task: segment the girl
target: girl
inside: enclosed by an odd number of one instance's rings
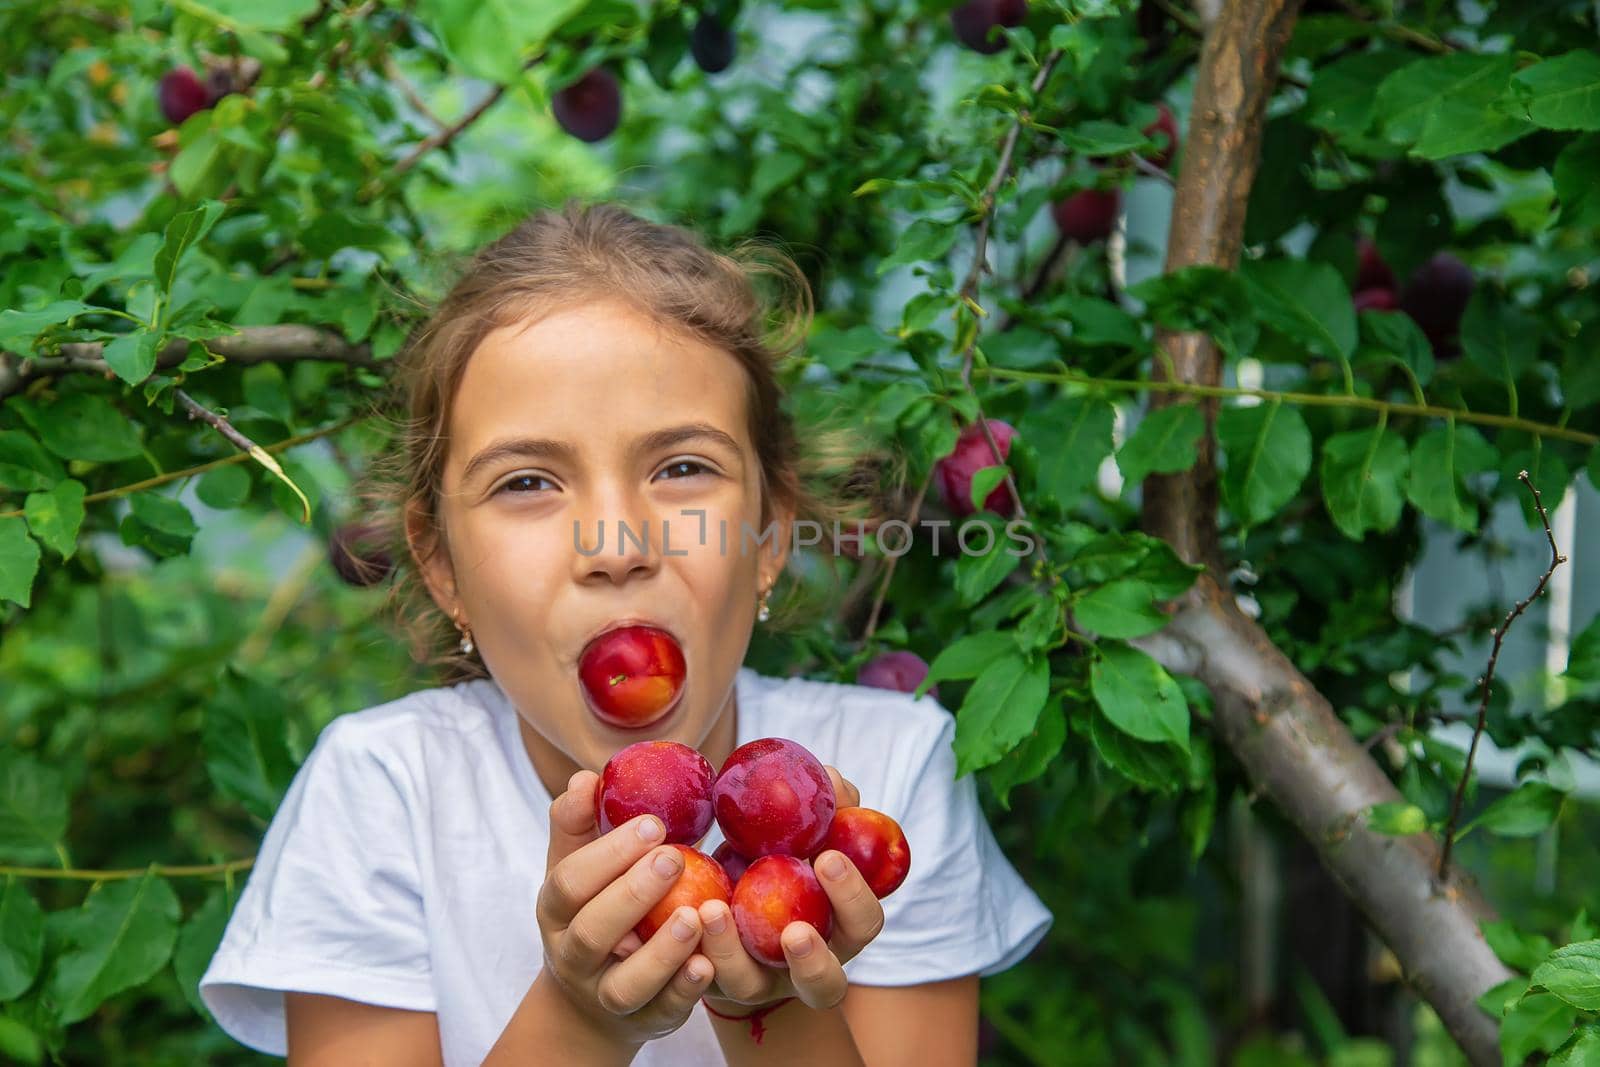
[[[955,778],[954,719],[932,699],[855,685],[761,676],[741,663],[785,563],[794,523],[839,513],[812,491],[776,373],[787,347],[769,340],[756,278],[771,273],[794,281],[793,338],[804,338],[811,310],[805,280],[786,258],[715,254],[683,229],[650,223],[614,206],[568,207],[535,215],[480,253],[406,353],[402,382],[409,415],[386,512],[407,558],[424,636],[450,683],[338,718],[323,730],[282,801],[200,990],[220,1026],[243,1043],[307,1067],[539,1064],[972,1064],[976,1057],[978,977],[1010,967],[1042,938],[1051,917],[1000,852],[979,808],[973,777]],[[593,814],[597,772],[617,749],[648,736],[695,746],[718,768],[736,746],[767,735],[794,739],[829,764],[840,805],[862,801],[899,821],[912,848],[910,877],[880,904],[842,853],[825,850],[814,862],[835,914],[829,940],[801,921],[782,931],[788,970],[761,966],[744,951],[726,904],[684,907],[645,944],[630,931],[678,876],[679,860],[650,815],[599,835]],[[590,711],[578,680],[577,659],[593,637],[622,623],[654,624],[678,639],[688,667],[680,701],[645,730],[609,726]]]

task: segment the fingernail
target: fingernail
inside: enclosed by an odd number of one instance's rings
[[[843,858],[838,853],[832,853],[823,859],[820,865],[823,875],[833,879],[844,877],[845,869]]]
[[[687,971],[686,976],[691,983],[697,985],[701,983],[705,980],[706,975],[697,969],[691,969]]]
[[[798,957],[804,957],[810,954],[813,948],[813,943],[810,937],[806,936],[803,940],[790,946],[790,951],[793,956]]]
[[[688,941],[694,934],[694,930],[693,926],[682,918],[679,918],[674,920],[671,926],[671,932],[673,937],[680,941]]]
[[[665,852],[658,853],[653,862],[653,869],[663,877],[669,877],[675,875],[678,870],[678,860],[675,852]]]
[[[663,836],[664,828],[660,820],[653,817],[647,817],[638,824],[637,830],[639,835],[643,840],[650,841],[658,840]]]
[[[705,921],[705,929],[714,934],[720,934],[726,929],[728,915],[726,911],[722,909],[718,909],[710,919]]]

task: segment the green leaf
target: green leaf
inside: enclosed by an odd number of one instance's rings
[[[1122,731],[1140,740],[1155,742],[1171,741],[1187,751],[1189,744],[1190,714],[1181,688],[1166,670],[1146,653],[1123,644],[1100,643],[1091,671],[1091,689],[1096,702],[1109,720]]]
[[[1379,86],[1387,76],[1412,59],[1411,53],[1397,50],[1355,52],[1317,69],[1304,105],[1305,121],[1347,142],[1360,140],[1372,126],[1376,113],[1376,96]]]
[[[989,494],[1007,479],[1008,469],[1005,465],[997,465],[982,468],[974,472],[969,487],[969,500],[975,512],[982,512]],[[992,451],[988,454],[993,457]]]
[[[247,368],[242,375],[242,388],[246,402],[287,426],[293,428],[293,411],[286,380],[282,371],[276,364],[262,363]]]
[[[1436,368],[1432,347],[1423,331],[1411,317],[1403,312],[1364,311],[1359,316],[1359,326],[1373,353],[1411,370],[1419,386],[1426,386],[1431,382]]]
[[[1564,227],[1581,226],[1600,227],[1600,182],[1595,181],[1600,172],[1600,136],[1591,135],[1576,139],[1567,145],[1556,158],[1553,171],[1555,191],[1561,207],[1560,225]]]
[[[1600,130],[1600,55],[1585,49],[1546,59],[1518,72],[1512,80],[1512,90],[1526,116],[1533,122],[1547,129],[1593,131]]]
[[[24,492],[48,489],[65,476],[65,471],[59,461],[44,450],[32,436],[21,430],[0,430],[0,488]]]
[[[1087,155],[1108,156],[1131,152],[1144,146],[1148,140],[1140,130],[1119,124],[1096,119],[1092,119],[1061,128],[1057,134],[1062,143],[1079,153]]]
[[[1113,451],[1115,411],[1111,404],[1099,396],[1064,397],[1038,408],[1031,408],[1018,427],[1022,439],[1030,442],[1038,455],[1038,484],[1045,497],[1064,509],[1075,503],[1082,492],[1095,481],[1100,463]]]
[[[1366,811],[1366,825],[1375,833],[1390,835],[1408,835],[1422,832],[1427,829],[1428,821],[1426,813],[1415,805],[1402,802],[1386,802],[1373,805]]]
[[[1498,454],[1476,429],[1470,426],[1457,426],[1453,419],[1425,432],[1414,445],[1406,496],[1423,514],[1461,530],[1475,533],[1478,525],[1477,509],[1465,494],[1466,479],[1481,472],[1494,470]]]
[[[147,872],[143,877],[103,883],[92,890],[81,908],[64,919],[60,933],[67,948],[56,961],[51,976],[51,991],[59,1006],[61,1021],[67,1025],[88,1018],[106,999],[147,982],[167,964],[176,938],[180,909],[176,896],[167,881]]]
[[[1009,797],[1011,790],[1042,775],[1061,752],[1066,736],[1066,721],[1060,700],[1052,700],[1042,710],[1034,727],[1023,741],[988,769],[986,776],[1003,810],[1010,810]]]
[[[1242,527],[1257,526],[1271,518],[1296,495],[1311,467],[1312,439],[1306,423],[1296,408],[1274,401],[1270,403],[1222,408],[1217,415],[1216,433],[1227,463],[1221,479],[1225,503]]]
[[[119,377],[130,384],[137,384],[144,381],[154,370],[158,354],[160,335],[145,329],[137,329],[132,332],[119,335],[104,346],[102,355],[106,362]]]
[[[68,322],[77,315],[96,309],[92,306],[75,300],[58,300],[38,309],[27,311],[12,309],[0,311],[0,350],[25,351],[30,350],[36,337],[50,327]]]
[[[1012,539],[1004,532],[1006,524],[996,516],[980,515],[965,520],[958,529],[965,529],[981,524],[989,526],[993,538],[987,551],[980,555],[961,552],[956,563],[954,584],[958,602],[966,608],[975,605],[991,592],[1021,564],[1020,542]],[[968,533],[965,541],[976,551],[984,545],[981,537]]]
[[[38,1035],[20,1020],[6,1015],[0,1015],[0,1055],[10,1057],[12,1062],[32,1067],[39,1067],[44,1061],[44,1046]]]
[[[996,763],[1034,730],[1049,694],[1049,664],[1043,657],[1025,658],[1014,650],[991,662],[972,683],[958,713],[955,743],[958,776]]]
[[[1577,1015],[1576,1009],[1552,994],[1533,992],[1509,1005],[1501,1022],[1500,1046],[1507,1065],[1522,1065],[1529,1056],[1538,1051],[1553,1051],[1563,1044],[1572,1031]]]
[[[1548,938],[1535,934],[1525,934],[1517,930],[1514,923],[1509,920],[1482,921],[1479,926],[1487,942],[1500,960],[1508,966],[1523,972],[1531,972],[1550,953],[1552,946]]]
[[[1358,338],[1357,319],[1349,290],[1338,270],[1330,263],[1288,259],[1247,261],[1240,270],[1256,301],[1256,311],[1262,321],[1325,357],[1345,361],[1353,354]]]
[[[1154,590],[1147,583],[1134,579],[1118,579],[1093,589],[1074,602],[1073,610],[1076,621],[1093,633],[1104,637],[1124,639],[1146,635],[1162,628],[1168,620],[1167,616],[1154,605]]]
[[[1173,793],[1181,790],[1185,775],[1186,762],[1181,749],[1171,742],[1151,743],[1138,740],[1118,728],[1098,705],[1091,710],[1089,729],[1091,742],[1096,752],[1107,765],[1142,789]]]
[[[8,401],[35,432],[44,446],[61,458],[108,462],[139,456],[142,448],[137,426],[118,410],[107,397],[99,394],[75,393],[61,397],[42,407],[29,398],[12,396]]]
[[[27,609],[31,606],[31,589],[38,571],[41,555],[39,547],[28,535],[25,520],[17,517],[0,517],[0,600],[12,600]]]
[[[1018,648],[1014,635],[1008,632],[990,630],[964,636],[944,648],[931,663],[928,674],[914,694],[920,698],[934,685],[946,679],[959,680],[976,678],[989,664],[999,657],[1016,653]]]
[[[1590,1025],[1579,1029],[1551,1056],[1546,1067],[1592,1067],[1596,1064],[1600,1064],[1600,1026]]]
[[[239,28],[269,31],[290,31],[317,11],[318,0],[276,0],[268,5],[255,0],[187,0],[185,8],[214,23],[220,28],[234,30]]]
[[[1472,152],[1491,151],[1521,137],[1534,128],[1525,121],[1497,110],[1498,102],[1508,88],[1517,58],[1509,53],[1489,55],[1463,52],[1418,60],[1390,74],[1377,89],[1376,110],[1383,119],[1384,134],[1391,143],[1411,145],[1413,154],[1429,160]]]
[[[144,547],[160,557],[169,557],[186,553],[198,528],[190,512],[181,502],[151,489],[136,493],[129,497],[130,511],[123,519],[119,527],[119,534],[124,544]]]
[[[57,861],[57,846],[65,838],[68,822],[68,797],[63,773],[23,753],[0,751],[0,859],[24,864]]]
[[[881,332],[871,325],[858,325],[842,332],[830,327],[820,328],[807,346],[821,363],[837,373],[848,370],[864,359],[883,352],[891,347]]]
[[[1566,794],[1542,782],[1528,781],[1519,786],[1515,791],[1495,801],[1462,829],[1463,834],[1478,826],[1502,836],[1531,836],[1542,832],[1550,826],[1558,815]]]
[[[1050,309],[1071,324],[1071,342],[1080,345],[1107,345],[1130,348],[1143,347],[1145,340],[1138,319],[1117,305],[1101,298],[1078,294],[1071,294],[1051,302]]]
[[[75,551],[79,531],[85,516],[84,499],[87,491],[79,481],[67,479],[57,483],[50,491],[32,493],[25,499],[24,512],[32,535],[65,559],[70,559]]]
[[[1480,285],[1475,289],[1464,314],[1460,329],[1461,345],[1467,358],[1495,380],[1508,383],[1515,382],[1532,366],[1537,356],[1540,334],[1539,325],[1528,316],[1505,302],[1492,287]]]
[[[228,902],[223,890],[214,889],[184,923],[178,935],[172,959],[174,975],[184,996],[198,1015],[208,1020],[213,1018],[199,995],[198,984],[221,942],[229,916]]]
[[[1568,662],[1564,677],[1581,684],[1600,683],[1600,615],[1597,615],[1572,642],[1568,654]]]
[[[425,0],[417,6],[419,19],[442,37],[446,48],[465,73],[506,85],[518,80],[524,61],[542,48],[551,34],[584,6],[584,0],[543,0],[539,3],[528,3],[517,0],[489,0],[465,5],[451,0]]]
[[[220,680],[217,697],[206,706],[202,737],[207,772],[217,787],[263,821],[270,820],[296,770],[287,748],[286,729],[288,710],[281,691],[229,668]]]
[[[1117,453],[1117,463],[1128,485],[1140,483],[1151,473],[1176,473],[1188,470],[1196,462],[1198,442],[1206,430],[1204,415],[1197,404],[1176,403],[1149,412],[1141,420],[1134,432]]]
[[[1323,496],[1328,511],[1336,526],[1349,538],[1359,541],[1367,530],[1388,531],[1398,522],[1404,503],[1403,494],[1409,459],[1404,440],[1393,432],[1376,425],[1369,429],[1349,431],[1331,436],[1324,442],[1321,466]]]
[[[922,262],[942,260],[950,250],[963,229],[959,223],[938,221],[929,219],[919,219],[906,228],[893,253],[879,263],[875,271],[880,277],[896,267]]]
[[[44,913],[29,894],[21,880],[14,876],[8,876],[0,887],[0,1002],[16,999],[32,985],[41,965],[44,942]]]
[[[214,468],[202,476],[196,487],[196,494],[201,502],[214,509],[224,510],[239,507],[249,498],[252,484],[249,471],[242,462]]]
[[[178,268],[185,252],[204,238],[225,210],[225,204],[212,200],[174,216],[166,226],[163,244],[154,259],[155,278],[163,296],[169,295],[175,282]]]
[[[1207,333],[1231,359],[1250,355],[1259,337],[1256,310],[1248,287],[1239,274],[1216,267],[1197,265],[1155,275],[1129,287],[1128,294],[1145,303],[1147,316],[1157,325],[1173,330],[1194,330]]]

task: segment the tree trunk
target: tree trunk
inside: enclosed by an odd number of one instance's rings
[[[1204,402],[1207,430],[1195,467],[1183,474],[1150,476],[1144,483],[1144,528],[1208,570],[1175,605],[1167,628],[1137,643],[1170,669],[1200,678],[1214,695],[1214,729],[1244,766],[1254,786],[1273,799],[1316,849],[1326,867],[1399,959],[1408,982],[1429,1002],[1474,1064],[1499,1066],[1498,1022],[1476,1006],[1476,997],[1511,974],[1489,948],[1477,924],[1495,915],[1463,874],[1442,885],[1435,879],[1440,845],[1431,835],[1389,836],[1369,832],[1359,816],[1366,807],[1402,799],[1397,789],[1355,740],[1327,702],[1220,584],[1227,572],[1217,533],[1216,402]],[[1227,0],[1206,32],[1175,200],[1166,265],[1168,272],[1192,265],[1238,266],[1248,194],[1258,166],[1264,115],[1299,0]],[[1211,386],[1221,384],[1220,354],[1207,336],[1193,333],[1163,333],[1155,376]],[[1155,394],[1152,406],[1182,401],[1181,396]]]

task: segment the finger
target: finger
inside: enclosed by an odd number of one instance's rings
[[[546,870],[552,870],[560,861],[595,839],[596,831],[594,804],[599,778],[593,771],[580,770],[571,776],[566,790],[554,800],[550,808],[550,838],[547,856]]]
[[[596,997],[602,1007],[613,1014],[626,1015],[639,1010],[667,991],[669,986],[677,980],[682,987],[704,986],[704,978],[709,976],[711,966],[688,968],[689,957],[694,954],[700,931],[699,917],[694,908],[686,906],[677,909],[667,923],[626,960],[609,967],[596,986]],[[690,974],[702,976],[698,983],[688,981]]]
[[[837,769],[831,766],[824,766],[834,786],[837,807],[858,806],[860,802],[860,793]]]
[[[813,1009],[824,1010],[837,1006],[844,998],[848,988],[848,982],[839,960],[809,923],[795,920],[786,927],[780,940],[789,966],[789,976],[798,998]]]
[[[612,950],[612,955],[619,959],[625,959],[639,949],[643,943],[636,932],[630,930]]]
[[[884,915],[881,903],[852,862],[841,852],[829,849],[816,856],[814,865],[818,878],[832,905],[832,928],[828,939],[840,961],[847,961],[857,954],[882,931]]]
[[[725,902],[712,900],[702,903],[699,910],[703,931],[699,950],[711,961],[715,971],[716,983],[724,996],[731,1000],[754,1003],[765,999],[773,981],[770,971],[746,952],[740,939],[731,910]]]
[[[612,880],[580,909],[558,939],[557,949],[564,964],[582,974],[595,973],[606,963],[614,947],[672,887],[682,870],[682,854],[673,846],[661,846],[638,860],[619,877]]]
[[[650,849],[662,841],[665,831],[660,818],[646,814],[630,821],[582,847],[551,868],[540,891],[537,905],[540,921],[562,929],[600,893],[615,882]],[[623,925],[605,946],[607,952],[615,945],[631,923]]]

